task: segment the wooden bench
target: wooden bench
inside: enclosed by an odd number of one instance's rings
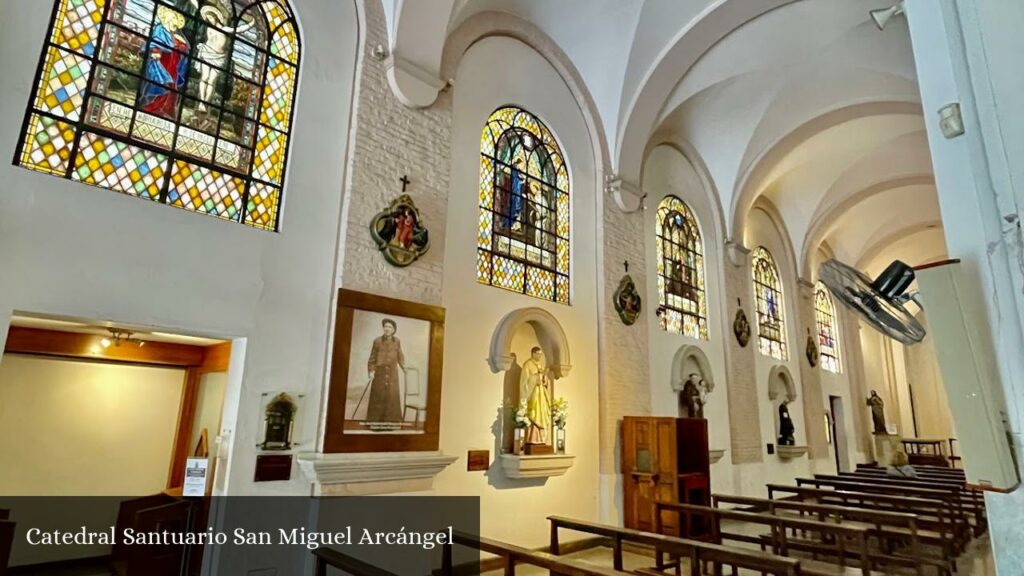
[[[797,501],[864,509],[913,514],[916,518],[921,543],[935,546],[938,550],[942,560],[949,569],[955,568],[955,560],[961,550],[960,546],[955,537],[954,524],[944,503],[930,500],[883,494],[867,493],[774,484],[767,485],[769,499],[776,500],[779,494],[788,494]]]
[[[549,571],[551,575],[578,576],[621,576],[629,574],[618,569],[611,569],[558,557],[554,554],[532,550],[500,541],[459,532],[453,532],[453,543],[446,543],[442,548],[442,564],[438,573],[444,576],[453,576],[457,574],[480,574],[483,570],[479,568],[466,573],[453,565],[452,545],[460,545],[498,556],[502,561],[502,568],[504,576],[514,576],[518,565],[536,566]]]
[[[623,565],[622,550],[625,542],[653,548],[657,562],[654,570],[643,570],[638,572],[647,574],[660,572],[669,567],[663,560],[664,553],[677,560],[673,564],[678,575],[680,570],[678,558],[689,558],[691,576],[701,576],[701,564],[709,564],[715,567],[715,574],[719,574],[722,566],[732,567],[734,572],[739,569],[746,569],[777,576],[804,574],[800,561],[753,550],[741,549],[597,523],[557,516],[550,516],[551,528],[551,550],[553,554],[559,554],[559,528],[605,537],[611,540],[613,549],[613,565],[616,570],[621,570]]]
[[[788,500],[774,500],[762,498],[716,494],[712,495],[712,505],[719,508],[721,504],[746,507],[776,515],[797,515],[816,519],[820,522],[839,522],[865,527],[868,531],[869,540],[875,538],[879,550],[871,550],[872,566],[898,565],[914,568],[919,576],[924,574],[926,566],[933,566],[939,572],[951,571],[951,564],[940,556],[927,553],[921,545],[926,536],[929,543],[941,548],[943,536],[938,532],[918,530],[917,516],[913,514],[843,506],[819,504]],[[896,553],[897,548],[907,553]]]
[[[870,575],[872,563],[867,540],[867,528],[780,515],[764,514],[670,502],[655,502],[658,521],[663,511],[678,512],[681,521],[689,522],[694,516],[704,518],[710,526],[712,541],[716,544],[731,541],[757,544],[763,550],[770,545],[773,553],[784,557],[789,556],[791,550],[809,552],[814,555],[813,560],[801,559],[803,573],[818,576],[857,574]],[[723,531],[722,521],[730,521],[769,527],[769,534],[755,535]],[[847,566],[847,560],[856,557],[859,569]],[[817,560],[818,555],[833,557],[834,562],[822,562]],[[803,534],[802,538],[787,536],[787,529]],[[853,545],[850,549],[847,543],[852,541]]]
[[[970,539],[972,529],[969,519],[968,512],[962,500],[956,495],[944,490],[904,486],[868,481],[861,481],[839,480],[824,478],[796,478],[797,486],[809,486],[817,488],[828,488],[844,491],[902,496],[930,500],[941,503],[946,509],[951,519],[955,537],[962,549]]]
[[[983,533],[987,524],[985,510],[984,496],[982,492],[967,487],[965,483],[959,483],[955,481],[944,481],[896,477],[866,473],[841,473],[837,475],[814,474],[814,478],[844,481],[862,482],[870,484],[882,484],[901,487],[926,489],[944,491],[958,499],[966,514],[970,516],[973,521],[974,534],[979,535]]]

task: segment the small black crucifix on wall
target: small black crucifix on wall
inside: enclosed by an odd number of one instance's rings
[[[429,239],[428,232],[412,199],[406,192],[411,180],[404,174],[399,180],[402,186],[402,194],[374,217],[370,225],[371,235],[387,262],[395,266],[402,267],[410,265],[429,249]]]

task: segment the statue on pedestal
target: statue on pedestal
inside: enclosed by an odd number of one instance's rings
[[[884,414],[884,400],[878,395],[876,391],[872,390],[866,404],[870,407],[872,417],[874,434],[888,434]]]
[[[520,384],[520,399],[526,399],[526,415],[529,422],[526,432],[525,443],[529,445],[550,445],[551,439],[550,433],[552,428],[552,412],[550,382],[547,369],[544,363],[544,354],[540,347],[532,347],[531,352],[531,357],[523,363]]]
[[[695,373],[691,373],[685,383],[682,392],[682,406],[686,412],[686,417],[693,418],[704,418],[703,410],[706,394],[707,384]]]
[[[789,414],[788,407],[789,399],[787,398],[780,404],[778,409],[779,417],[779,430],[778,445],[783,446],[795,446],[795,427]]]

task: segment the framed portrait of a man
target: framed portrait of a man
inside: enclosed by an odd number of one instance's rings
[[[325,452],[431,451],[438,448],[445,312],[443,308],[342,289],[339,293],[324,445]]]

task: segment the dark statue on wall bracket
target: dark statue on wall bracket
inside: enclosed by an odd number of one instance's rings
[[[738,309],[733,324],[733,331],[739,345],[744,348],[746,347],[750,340],[751,334],[751,328],[744,311],[741,306],[741,302],[737,298],[737,303]]]
[[[411,197],[404,193],[409,181],[404,175],[402,180],[403,194],[391,202],[389,206],[374,217],[370,224],[371,235],[388,263],[398,267],[409,266],[429,250],[429,234]]]
[[[805,352],[809,365],[813,368],[817,366],[819,358],[819,352],[816,344],[808,328],[807,344]]]
[[[636,288],[635,282],[628,273],[628,262],[625,262],[625,268],[627,273],[621,279],[618,287],[613,296],[613,304],[622,322],[628,326],[633,325],[636,321],[640,314],[642,306],[642,300]]]

